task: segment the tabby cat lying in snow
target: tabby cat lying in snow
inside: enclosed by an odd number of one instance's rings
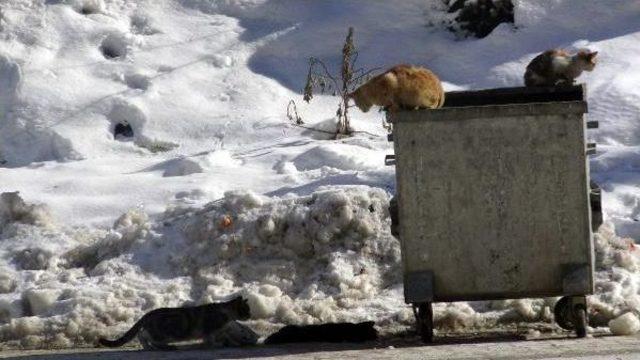
[[[216,335],[230,322],[237,320],[245,320],[250,318],[250,308],[246,300],[239,296],[227,302],[209,304],[191,307],[173,308],[161,308],[150,311],[146,314],[128,331],[120,338],[115,340],[99,339],[101,345],[109,347],[116,347],[121,346],[130,341],[137,334],[142,345],[145,349],[156,350],[173,350],[177,348],[169,343],[182,341],[202,339],[206,343],[215,341]]]

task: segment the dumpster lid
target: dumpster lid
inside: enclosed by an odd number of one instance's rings
[[[552,115],[583,114],[589,111],[585,100],[586,86],[582,84],[574,86],[542,87],[520,87],[504,88],[470,91],[455,91],[446,93],[444,106],[439,109],[428,109],[387,113],[388,120],[393,123],[402,122],[440,121],[502,117],[518,117]]]
[[[443,108],[460,107],[498,105],[536,103],[561,102],[578,101],[586,101],[586,86],[583,84],[571,86],[539,87],[515,87],[468,91],[455,91],[446,93]]]

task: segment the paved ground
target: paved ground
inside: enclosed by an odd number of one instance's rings
[[[453,339],[441,340],[434,345],[424,346],[415,339],[401,340],[387,340],[379,343],[334,345],[330,344],[311,344],[271,347],[264,346],[241,349],[209,350],[164,352],[144,352],[137,349],[114,351],[99,349],[83,349],[68,351],[14,351],[0,352],[0,358],[7,359],[34,360],[87,360],[91,359],[110,360],[131,360],[135,359],[164,360],[195,360],[251,358],[266,359],[276,358],[281,359],[365,359],[369,360],[384,359],[402,360],[407,359],[449,359],[453,360],[472,359],[578,359],[596,360],[640,359],[640,336],[617,337],[611,336],[602,336],[583,339],[567,338],[554,338],[527,340],[504,336],[492,336],[479,339]]]

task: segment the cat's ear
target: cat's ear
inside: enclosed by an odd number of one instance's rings
[[[598,53],[598,51],[594,51],[594,52],[589,53],[589,58],[590,60],[594,60],[596,57]]]

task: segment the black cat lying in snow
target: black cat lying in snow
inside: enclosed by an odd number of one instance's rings
[[[239,296],[229,301],[191,307],[173,308],[161,308],[150,311],[137,322],[121,337],[115,340],[99,339],[101,345],[109,347],[116,347],[121,346],[133,339],[137,334],[143,348],[151,350],[173,350],[177,348],[170,343],[188,340],[204,340],[205,344],[214,346],[218,345],[233,346],[257,343],[257,335],[250,329],[234,320],[245,320],[250,318],[250,309],[246,300]],[[316,325],[292,325],[286,326],[268,337],[263,343],[267,344],[295,343],[304,342],[361,342],[375,340],[377,336],[373,321],[369,321],[355,324],[351,323],[332,323]]]
[[[268,344],[294,343],[305,342],[363,342],[377,339],[377,332],[373,326],[374,321],[369,321],[358,323],[332,323],[316,325],[307,325],[303,326],[293,325],[285,326],[277,332],[269,336],[263,343]]]

